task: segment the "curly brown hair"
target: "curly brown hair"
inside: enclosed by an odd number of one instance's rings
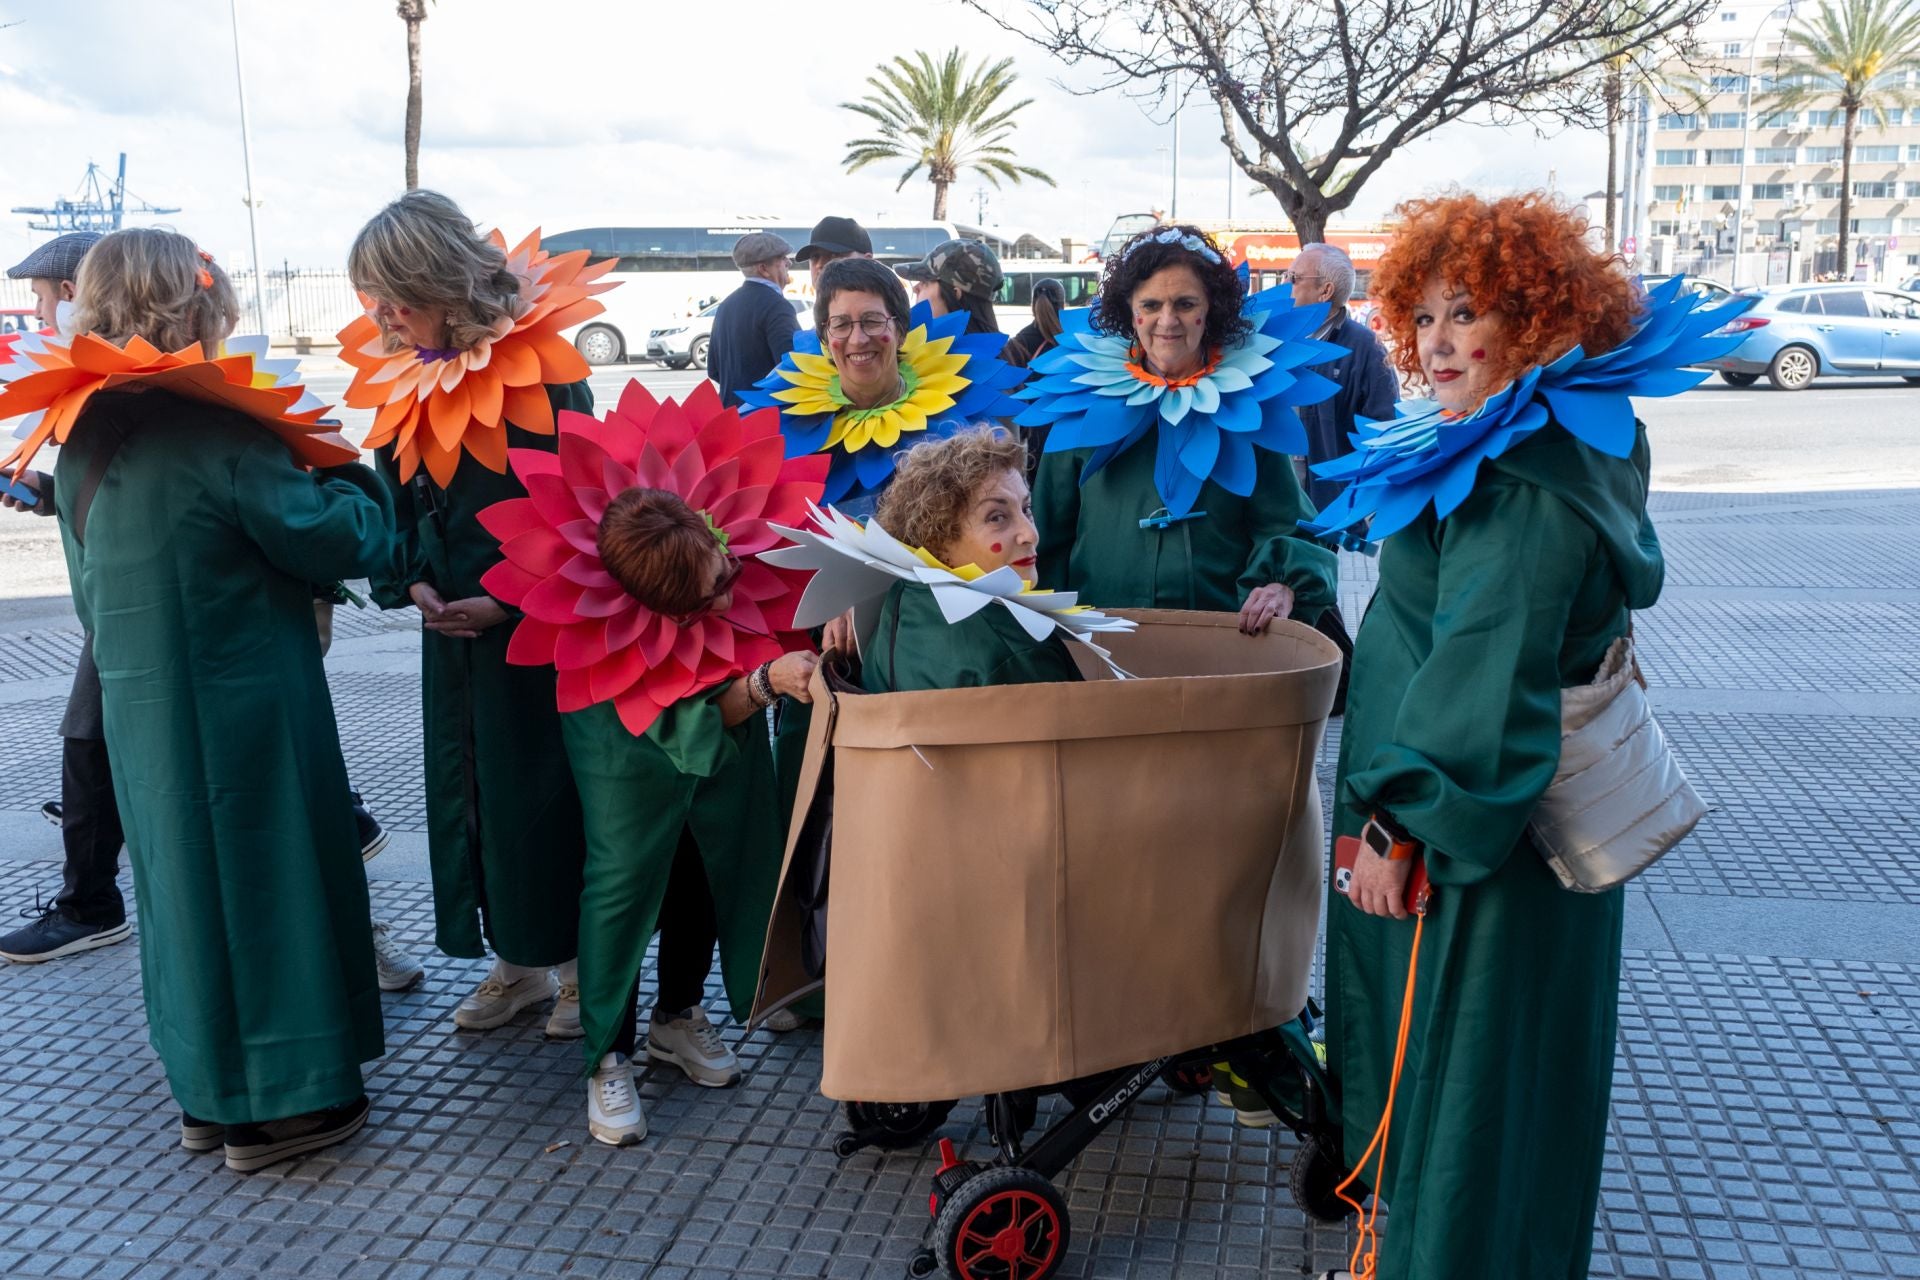
[[[654,612],[673,618],[691,614],[707,602],[707,572],[720,546],[703,516],[669,491],[635,487],[623,491],[608,504],[597,531],[597,548],[604,566],[627,593]]]
[[[1027,454],[1023,442],[1001,428],[982,424],[963,429],[947,439],[921,443],[897,457],[894,476],[879,498],[875,516],[882,529],[906,545],[923,548],[943,561],[948,550],[958,541],[975,494],[991,478],[1009,469],[1024,475]]]
[[[1244,336],[1251,327],[1241,313],[1245,292],[1234,266],[1206,232],[1189,224],[1154,227],[1135,236],[1105,264],[1099,293],[1090,318],[1094,330],[1133,340],[1132,296],[1140,285],[1165,267],[1184,265],[1195,271],[1209,304],[1203,334],[1203,351],[1213,352]],[[1177,241],[1165,244],[1154,238],[1170,230],[1198,240],[1213,250],[1213,260]]]
[[[1531,366],[1551,362],[1578,344],[1590,356],[1612,349],[1629,335],[1642,304],[1640,291],[1618,256],[1597,251],[1588,244],[1586,218],[1542,192],[1532,192],[1489,201],[1471,193],[1455,192],[1442,196],[1405,202],[1397,208],[1401,221],[1372,278],[1371,291],[1389,336],[1394,366],[1411,377],[1423,378],[1415,335],[1415,313],[1435,276],[1468,296],[1477,312],[1502,316],[1507,344],[1491,386],[1499,388]]]

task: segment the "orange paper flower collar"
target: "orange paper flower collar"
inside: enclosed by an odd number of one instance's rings
[[[311,399],[297,382],[266,377],[251,352],[240,350],[209,360],[198,343],[174,353],[164,353],[136,335],[122,348],[88,334],[71,340],[49,338],[36,342],[31,350],[16,350],[17,363],[7,370],[9,380],[0,381],[0,421],[23,416],[20,442],[0,465],[9,469],[26,466],[45,443],[65,444],[89,399],[98,392],[133,384],[165,389],[195,399],[237,410],[269,429],[307,466],[333,466],[359,460],[359,451],[328,424],[320,423],[327,407]],[[23,365],[38,366],[30,372],[19,372]]]
[[[544,386],[586,379],[591,369],[561,332],[603,311],[605,307],[591,296],[611,289],[616,282],[598,282],[613,265],[612,259],[588,267],[585,249],[554,256],[541,249],[537,230],[508,253],[507,268],[521,280],[522,312],[497,324],[492,337],[465,351],[421,353],[410,347],[392,353],[371,314],[355,319],[340,332],[341,358],[356,369],[343,401],[351,407],[378,411],[365,443],[368,449],[393,444],[400,480],[408,481],[423,462],[435,482],[445,487],[451,480],[463,449],[488,469],[503,474],[507,469],[506,422],[536,434],[553,434],[556,422]],[[495,230],[490,239],[505,252],[505,239]]]

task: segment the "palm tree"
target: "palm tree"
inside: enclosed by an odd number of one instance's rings
[[[1027,98],[1003,107],[999,101],[1015,82],[1011,57],[970,69],[956,47],[937,66],[924,50],[912,60],[898,55],[866,79],[874,91],[858,102],[840,104],[876,123],[879,136],[851,140],[843,162],[850,174],[875,161],[906,159],[911,161],[896,187],[897,191],[924,168],[934,188],[933,219],[946,219],[948,189],[968,167],[998,187],[1002,177],[1016,184],[1029,177],[1054,187],[1054,179],[1036,168],[1015,163],[1007,141],[1017,127],[1012,118],[1033,100]]]
[[[1851,172],[1858,120],[1867,110],[1881,128],[1889,108],[1913,105],[1917,96],[1905,87],[1906,72],[1920,68],[1920,2],[1905,0],[1820,0],[1819,7],[1784,34],[1781,60],[1775,67],[1776,86],[1764,94],[1764,112],[1792,111],[1816,103],[1836,103],[1843,116],[1842,159],[1837,247],[1841,272],[1851,273],[1849,245],[1852,192]]]
[[[406,38],[409,78],[404,133],[406,190],[418,188],[418,162],[422,117],[421,28],[427,16],[427,0],[398,0],[397,13],[408,29]]]

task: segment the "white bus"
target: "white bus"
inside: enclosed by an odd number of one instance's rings
[[[736,239],[752,231],[775,231],[798,249],[809,240],[811,227],[758,221],[695,226],[594,227],[543,236],[543,248],[554,253],[588,249],[592,261],[617,260],[606,279],[619,281],[621,286],[601,296],[607,312],[566,333],[591,364],[647,359],[660,360],[675,368],[705,368],[711,307],[738,287],[741,277],[730,256]],[[995,305],[1002,329],[1011,335],[1030,322],[1033,281],[1050,276],[1063,282],[1069,306],[1084,305],[1097,289],[1099,265],[1061,262],[1059,246],[1033,234],[956,223],[867,226],[876,258],[891,265],[917,261],[940,242],[955,238],[981,239],[1000,257],[1005,277]],[[787,289],[804,326],[811,327],[811,273],[798,266]]]

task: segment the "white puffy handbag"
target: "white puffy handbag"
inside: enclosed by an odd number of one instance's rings
[[[1529,824],[1533,839],[1565,888],[1582,893],[1605,892],[1638,875],[1682,840],[1706,814],[1706,806],[1684,776],[1649,706],[1630,633],[1613,642],[1591,683],[1562,690],[1562,733],[1559,765]]]

